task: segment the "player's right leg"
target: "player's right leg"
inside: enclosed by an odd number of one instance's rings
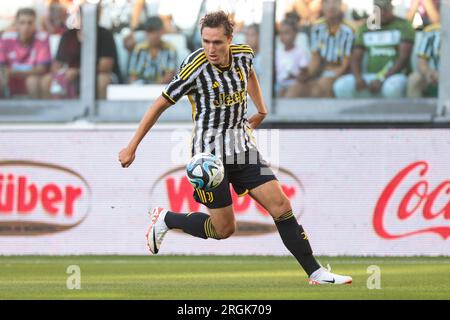
[[[178,229],[193,236],[205,239],[209,238],[218,239],[224,239],[230,236],[235,231],[235,222],[228,178],[226,176],[221,184],[211,191],[206,191],[199,189],[194,190],[194,199],[208,208],[210,214],[200,212],[178,213],[161,208],[154,208],[151,212],[151,224],[147,234],[147,241],[149,249],[153,254],[157,254],[166,233],[171,229]]]
[[[147,241],[149,250],[154,254],[158,253],[162,242],[166,233],[171,229],[179,229],[190,235],[204,239],[211,238],[219,240],[227,238],[234,233],[236,224],[232,205],[222,208],[209,209],[209,215],[201,212],[181,213],[172,212],[163,208],[156,207],[151,212],[151,224],[147,234]]]

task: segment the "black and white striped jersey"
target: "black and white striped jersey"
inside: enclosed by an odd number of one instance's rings
[[[253,62],[254,54],[251,48],[247,45],[230,44],[230,64],[224,68],[220,68],[208,61],[203,48],[197,50],[188,56],[181,65],[177,74],[163,92],[163,96],[174,105],[183,95],[187,95],[192,107],[192,117],[194,124],[191,149],[191,155],[203,152],[209,152],[223,159],[240,154],[251,149],[256,149],[256,144],[251,132],[246,116],[247,108],[247,85]]]
[[[438,70],[439,66],[440,54],[441,39],[440,32],[441,28],[440,24],[433,24],[425,28],[420,42],[417,51],[418,56],[425,59],[429,61],[430,67],[434,70]]]
[[[319,54],[326,62],[331,63],[340,64],[344,58],[350,57],[353,43],[355,35],[352,26],[344,19],[335,33],[331,33],[326,18],[321,18],[313,24],[311,31],[311,52]]]

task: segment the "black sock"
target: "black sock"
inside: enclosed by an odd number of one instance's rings
[[[283,242],[287,248],[294,256],[308,275],[309,276],[315,271],[320,268],[320,266],[315,259],[306,234],[301,225],[299,225],[291,210],[278,218],[274,219],[275,223]]]
[[[220,239],[212,223],[209,215],[201,212],[196,212],[184,214],[185,213],[176,213],[168,211],[165,217],[165,222],[169,229],[180,229],[189,234],[193,236],[205,239],[209,238]]]

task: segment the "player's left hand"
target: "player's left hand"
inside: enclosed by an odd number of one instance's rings
[[[248,123],[249,121],[249,125],[252,130],[257,128],[262,122],[264,119],[266,115],[265,114],[257,113],[255,114],[249,118]]]

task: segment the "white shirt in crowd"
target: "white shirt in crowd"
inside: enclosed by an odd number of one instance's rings
[[[309,62],[309,56],[301,47],[295,47],[290,50],[286,50],[283,48],[278,49],[276,55],[276,78],[277,86],[281,89],[293,84],[296,82],[296,79],[300,72],[301,68],[306,68]]]

